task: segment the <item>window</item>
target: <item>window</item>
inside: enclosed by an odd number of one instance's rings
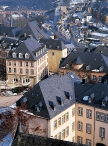
[[[91,146],[91,140],[87,139],[86,140],[86,146]]]
[[[29,74],[29,70],[27,68],[26,70],[26,74]]]
[[[25,66],[28,67],[28,62],[25,62]]]
[[[81,116],[83,115],[83,108],[79,107],[78,108],[78,115]]]
[[[19,58],[23,58],[23,54],[21,53],[19,53]]]
[[[96,81],[96,77],[97,76],[93,75],[93,81]]]
[[[101,138],[105,138],[105,128],[100,127],[99,131],[100,131],[99,137],[100,136]]]
[[[72,137],[72,142],[74,142],[74,137]]]
[[[13,72],[16,73],[16,68],[13,68]]]
[[[19,66],[21,67],[22,66],[22,62],[19,62]]]
[[[54,121],[54,129],[58,128],[57,127],[57,121],[58,120]]]
[[[101,112],[100,117],[100,121],[103,122],[105,121],[105,114],[102,114]]]
[[[13,62],[13,66],[16,66],[16,62]]]
[[[54,52],[52,52],[52,56],[54,56]]]
[[[31,62],[31,67],[34,67],[34,62]]]
[[[75,125],[73,121],[72,124],[72,131],[74,131]]]
[[[65,123],[65,115],[63,115],[62,118],[62,124]]]
[[[98,78],[98,82],[102,82],[102,76],[99,76]]]
[[[16,76],[14,78],[14,82],[18,82],[18,80]]]
[[[10,69],[9,67],[8,72],[11,73],[11,68]]]
[[[56,136],[55,134],[54,139],[57,139],[57,135]]]
[[[78,130],[81,131],[82,131],[82,122],[78,121]]]
[[[61,131],[58,135],[58,139],[61,140]]]
[[[26,60],[27,59],[29,59],[29,54],[27,52],[25,55]]]
[[[62,125],[61,124],[61,118],[59,118],[58,121],[58,126]]]
[[[72,111],[72,118],[75,114],[75,108],[73,108]]]
[[[34,70],[32,68],[31,70],[31,74],[33,75],[34,74]]]
[[[69,134],[69,127],[66,127],[65,132],[66,134],[66,138]]]
[[[106,123],[108,123],[108,115],[106,115]]]
[[[99,121],[100,119],[100,113],[98,112],[96,112],[96,120]]]
[[[22,72],[22,68],[20,68],[19,71],[20,74],[24,73]]]
[[[82,144],[82,137],[78,136],[77,140],[78,144]]]
[[[69,113],[67,112],[65,116],[66,116],[66,121],[70,120],[69,119]]]
[[[90,124],[86,124],[86,133],[91,134],[91,125]]]
[[[30,81],[29,77],[26,77],[26,82],[30,82]]]
[[[8,65],[9,66],[11,66],[11,62],[9,60]]]
[[[13,58],[16,58],[16,52],[13,52],[12,54]]]
[[[88,109],[86,111],[86,117],[91,119],[92,117],[92,111]]]
[[[63,130],[62,133],[62,139],[66,138],[65,137],[65,130]]]

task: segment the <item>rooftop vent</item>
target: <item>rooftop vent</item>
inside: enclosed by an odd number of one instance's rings
[[[57,101],[62,105],[64,105],[64,101],[65,99],[61,97],[56,96]]]
[[[72,99],[72,98],[69,92],[65,91],[64,92],[66,97],[70,100]]]
[[[49,101],[49,104],[51,108],[55,111],[55,107],[56,107],[55,103],[53,101]]]
[[[35,108],[37,112],[40,112],[42,108],[43,105],[42,102],[39,102],[36,106],[35,104]]]

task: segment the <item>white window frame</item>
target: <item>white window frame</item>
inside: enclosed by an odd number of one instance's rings
[[[72,111],[72,118],[75,114],[75,108],[73,108]]]
[[[57,127],[57,120],[55,120],[54,123],[54,129],[58,128]]]
[[[97,76],[93,75],[93,81],[96,81],[96,77]]]
[[[69,127],[66,127],[65,131],[65,135],[66,137],[69,136]]]
[[[106,116],[106,123],[108,123],[108,113]]]
[[[58,133],[58,139],[61,140],[61,133],[62,132]]]
[[[82,131],[82,122],[80,121],[78,121],[78,131]]]
[[[90,119],[92,118],[92,110],[88,109],[87,110],[86,112],[87,116],[86,117]]]
[[[86,140],[86,146],[91,146],[91,140],[87,139]]]
[[[62,130],[62,139],[66,138],[65,137],[65,130],[66,129]]]
[[[96,120],[99,121],[100,119],[100,113],[98,112],[96,112]],[[98,116],[99,116],[99,117],[98,118]]]
[[[87,123],[86,126],[86,133],[91,134],[91,125]]]
[[[76,130],[75,129],[75,122],[72,122],[72,131]]]
[[[65,116],[66,116],[66,121],[70,120],[69,119],[69,112],[67,112]]]
[[[23,55],[20,51],[19,56],[19,58],[23,58]]]
[[[58,118],[58,126],[62,125],[61,124],[61,118],[62,117]]]
[[[102,82],[102,76],[99,76],[98,78],[98,82]]]
[[[12,54],[13,58],[16,58],[17,57],[16,52],[13,52]]]
[[[29,54],[27,53],[25,53],[25,58],[28,59],[29,59]]]
[[[63,115],[62,118],[62,124],[66,123],[65,122],[65,115]]]
[[[78,115],[81,116],[83,115],[83,108],[82,107],[78,107]]]
[[[78,136],[78,144],[82,144],[82,137]]]
[[[105,138],[105,128],[101,127],[100,126],[99,133],[100,131],[99,135],[101,138]]]
[[[105,114],[101,113],[100,114],[100,121],[103,122],[105,121]]]

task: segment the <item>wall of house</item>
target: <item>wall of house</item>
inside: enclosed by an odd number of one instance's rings
[[[105,75],[107,73],[103,72],[91,72],[90,75],[90,82],[94,83],[98,83],[99,81],[99,77],[101,77]],[[96,76],[96,80],[94,82],[93,80],[93,76]]]
[[[75,104],[73,105],[67,109],[56,116],[52,119],[50,121],[50,137],[59,139],[58,135],[61,131],[61,140],[72,141],[72,138],[76,139],[75,138],[75,130],[76,129],[72,130],[72,122],[75,122],[75,116],[76,115],[72,116],[72,109],[75,109]],[[70,135],[66,136],[66,128],[69,127],[69,134]],[[65,128],[65,138],[62,138],[62,132]],[[66,113],[69,113],[69,119],[66,121]],[[63,124],[62,121],[62,116],[65,115],[65,121]],[[58,119],[61,118],[61,124],[59,127],[58,123]],[[54,128],[54,124],[55,120],[57,123],[57,128]]]
[[[94,108],[93,107],[82,104],[76,103],[76,110],[75,108],[76,113],[75,114],[76,116],[75,123],[76,121],[75,126],[76,135],[75,138],[75,142],[78,142],[78,136],[81,137],[82,137],[82,143],[85,144],[86,144],[86,139],[91,140],[91,146],[93,146],[94,140]],[[91,134],[88,134],[86,131],[86,124],[91,124]],[[90,109],[92,112],[92,118],[90,119],[86,117],[87,113],[86,115],[87,112],[87,109]],[[82,129],[80,132],[78,129],[78,122],[82,122]],[[80,117],[78,114],[78,108],[82,108],[83,109],[82,114]]]
[[[101,109],[95,108],[95,136],[94,140],[95,140],[94,146],[96,146],[97,143],[101,143],[106,145],[107,146],[108,144],[108,137],[107,139],[108,133],[108,123],[106,123],[106,115],[108,115],[108,111],[107,110],[103,110]],[[100,112],[98,113],[103,114],[101,113],[105,114],[105,117],[103,122],[99,121],[96,120],[96,112]],[[105,128],[105,138],[102,139],[100,136],[100,129],[99,131],[100,127]]]
[[[48,52],[48,57],[49,71],[52,72],[57,72],[58,66],[59,68],[60,61],[61,59],[66,57],[67,55],[67,48],[63,50],[55,50],[49,49]]]
[[[13,60],[9,59],[11,60],[7,59],[6,61],[6,65],[7,79],[9,84],[13,84],[17,85],[19,84],[26,83],[26,78],[27,76],[30,80],[30,86],[32,86],[37,83],[46,75],[48,75],[48,57],[46,53],[45,55],[41,57],[41,58],[36,61],[32,61],[18,60]],[[18,81],[19,82],[16,82],[14,81],[14,77],[17,77]],[[19,65],[19,62],[22,62],[22,66]],[[15,69],[13,68],[16,68],[16,72],[12,71]],[[35,71],[34,72],[32,75],[31,70]],[[28,66],[26,66],[26,62],[28,62]],[[9,68],[11,68],[11,72],[9,72]],[[20,69],[22,69],[22,73],[20,73]],[[33,66],[31,66],[31,61],[33,64]],[[28,71],[28,73],[26,73],[26,68]],[[16,63],[16,65],[13,64]],[[9,64],[10,61],[10,66]]]

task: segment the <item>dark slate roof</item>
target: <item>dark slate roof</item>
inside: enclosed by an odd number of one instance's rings
[[[80,58],[83,64],[82,69],[86,69],[86,66],[90,65],[88,66],[90,66],[90,70],[99,69],[99,67],[103,66],[104,69],[103,72],[108,72],[108,58],[102,54],[100,53],[92,53],[80,52],[74,51],[70,53],[64,60],[64,61],[61,62],[60,67],[65,67],[67,63],[69,65],[70,65],[74,64],[74,60],[78,58]]]
[[[1,26],[0,29],[0,35],[4,35],[4,34],[10,37],[17,37],[19,34],[21,30],[20,28],[10,27]]]
[[[18,56],[18,52],[19,54],[20,52],[24,55],[26,54],[24,53],[29,53],[30,57],[29,55],[29,59],[27,59],[25,58],[27,60],[34,60],[34,61],[39,59],[40,58],[45,54],[46,54],[47,50],[47,49],[41,54],[37,57],[36,56],[36,52],[42,48],[43,48],[43,44],[40,44],[37,40],[32,37],[28,38],[23,42],[20,43],[18,47],[17,46],[15,50],[12,49],[9,53],[7,59],[20,60],[22,60],[23,59],[24,61],[24,58],[19,58]],[[17,56],[16,58],[13,58],[12,55],[13,52],[16,52]]]
[[[66,48],[64,44],[61,40],[57,39],[42,39],[39,41],[46,45],[47,48],[53,50],[51,49],[56,50],[61,50],[66,49]]]
[[[13,146],[23,146],[21,145],[26,146],[84,146],[84,144],[77,144],[72,142],[66,141],[55,139],[44,137],[35,135],[25,134],[19,134],[15,140],[14,141],[12,145]]]
[[[32,35],[35,39],[40,40],[40,38],[49,38],[49,37],[43,30],[39,28],[39,24],[35,21],[30,21],[32,22],[28,22],[26,26],[24,27],[19,35],[19,38],[23,38],[25,33],[26,33],[26,36]]]
[[[73,64],[79,65],[83,64],[82,60],[78,57],[73,61]]]
[[[100,53],[106,56],[108,56],[108,46],[100,46],[102,45],[95,47],[81,48],[77,48],[76,47],[77,51],[81,52],[85,52],[96,53]]]
[[[76,102],[84,104],[91,106],[92,106],[103,109],[108,110],[108,101],[105,106],[102,106],[102,100],[106,99],[104,98],[108,96],[108,84],[106,84],[98,83],[93,85],[87,84],[84,85],[75,83],[75,92]],[[85,101],[82,99],[86,96],[89,96],[90,98],[91,94],[95,94],[93,95],[95,96],[92,102],[90,103],[87,102],[89,101]],[[79,92],[81,93],[78,93]]]
[[[21,102],[23,102],[24,98],[28,98],[27,99],[28,110],[33,112],[35,114],[42,117],[49,119],[51,119],[68,108],[73,104],[75,103],[74,88],[74,82],[81,82],[81,81],[74,73],[70,73],[64,76],[60,77],[58,75],[54,75],[42,81],[37,84],[28,92],[17,102],[17,105],[20,105]],[[37,112],[35,109],[35,105],[36,105],[41,102],[42,108],[40,112]],[[62,106],[57,100],[57,96],[62,98],[63,100],[64,98],[64,105]],[[64,92],[69,92],[72,98],[71,100],[67,98]],[[53,107],[54,104],[55,106],[55,110],[49,105],[49,101]]]

